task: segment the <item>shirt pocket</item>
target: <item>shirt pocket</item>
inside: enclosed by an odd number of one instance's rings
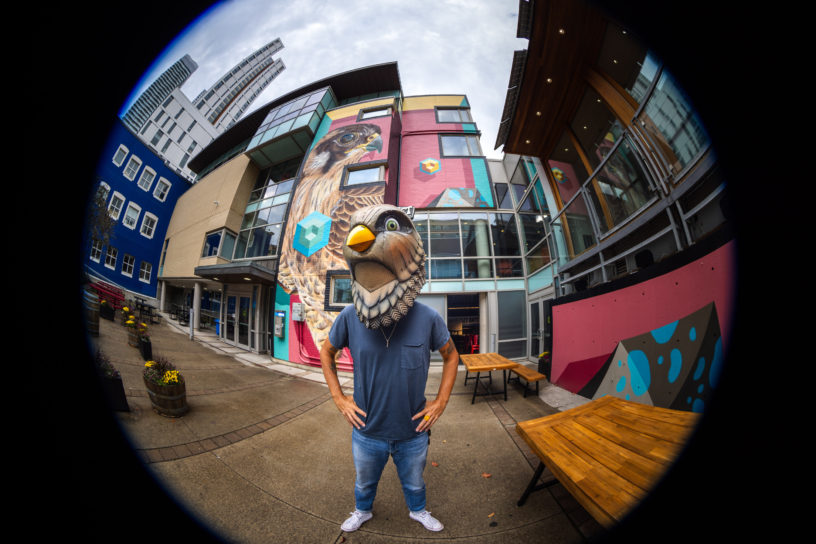
[[[427,350],[424,344],[409,344],[407,343],[402,345],[400,362],[403,369],[417,369],[423,367]]]

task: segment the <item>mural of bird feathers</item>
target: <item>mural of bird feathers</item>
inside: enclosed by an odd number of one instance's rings
[[[382,186],[362,185],[345,188],[341,187],[345,167],[359,162],[366,154],[382,151],[382,141],[379,127],[369,122],[341,127],[331,130],[314,146],[307,156],[291,202],[289,216],[283,238],[278,274],[278,282],[288,294],[297,293],[304,304],[305,319],[315,344],[319,348],[327,336],[334,317],[324,310],[327,270],[345,270],[347,266],[342,253],[342,247],[348,233],[350,215],[359,208],[382,203],[384,190]],[[297,224],[313,212],[318,212],[332,220],[328,244],[307,257],[293,246]]]

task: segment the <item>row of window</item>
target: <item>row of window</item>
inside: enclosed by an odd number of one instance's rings
[[[118,167],[124,166],[123,174],[126,179],[133,181],[136,179],[136,175],[144,162],[133,153],[125,165],[125,158],[130,154],[128,148],[120,144],[111,161]],[[145,165],[136,185],[146,192],[149,192],[156,178],[156,171],[149,166]],[[154,198],[164,203],[172,185],[166,178],[159,176],[152,193]]]
[[[121,215],[123,225],[132,230],[136,229],[142,211],[141,206],[132,201],[128,203],[126,209],[124,206],[126,201],[125,196],[115,190],[110,199],[107,210],[111,218],[118,221]],[[139,229],[140,234],[149,239],[152,239],[155,233],[158,220],[158,217],[149,212],[145,211],[143,215]],[[98,198],[106,200],[110,192],[110,187],[106,182],[101,182],[98,191]]]
[[[132,279],[135,269],[135,257],[129,254],[124,254],[122,258],[120,269],[121,274]],[[116,270],[119,250],[109,245],[104,255],[104,266],[112,270]],[[150,283],[152,275],[152,263],[145,261],[140,262],[138,276],[139,281],[146,283]],[[97,263],[102,260],[103,250],[103,246],[102,242],[95,239],[92,243],[89,259]]]

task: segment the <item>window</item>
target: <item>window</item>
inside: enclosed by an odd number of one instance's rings
[[[155,147],[159,142],[163,136],[164,135],[162,131],[158,129],[151,140],[150,144],[154,146]]]
[[[357,167],[349,167],[347,170],[343,185],[348,186],[370,183],[384,182],[385,178],[385,165],[379,164],[381,165]]]
[[[122,165],[129,151],[128,148],[123,145],[120,145],[117,150],[112,160],[114,164],[118,167]]]
[[[368,119],[377,117],[390,116],[392,112],[392,108],[389,104],[389,106],[373,108],[371,109],[361,110],[359,115],[358,120]]]
[[[127,179],[132,180],[134,179],[138,170],[142,163],[142,162],[137,156],[132,156],[129,161],[124,171],[124,175]]]
[[[124,196],[115,191],[108,206],[108,213],[114,220],[118,220],[123,205],[125,201]]]
[[[345,306],[352,303],[351,282],[351,275],[341,275],[337,274],[330,277],[330,283],[329,302],[331,306]]]
[[[109,246],[106,253],[104,266],[113,270],[115,270],[118,253],[118,251],[116,248]]]
[[[144,236],[151,239],[153,237],[157,223],[158,218],[154,215],[148,212],[145,212],[140,230],[140,233]]]
[[[572,130],[580,144],[590,165],[591,170],[597,168],[603,160],[609,153],[623,132],[623,127],[601,98],[592,88],[588,87],[577,112],[571,124]]]
[[[482,156],[478,136],[474,135],[440,135],[441,154],[444,156]]]
[[[140,206],[139,206],[133,202],[129,203],[123,219],[123,224],[130,229],[135,229],[141,210]]]
[[[95,197],[96,201],[103,202],[107,200],[108,195],[110,191],[110,187],[105,181],[101,181],[97,190]]]
[[[153,192],[153,196],[160,201],[164,202],[169,191],[171,186],[170,182],[166,178],[160,177]]]
[[[212,233],[206,235],[204,245],[202,252],[202,257],[208,257],[213,256],[218,254],[218,252],[222,237],[222,230]]]
[[[141,175],[137,184],[142,190],[148,191],[152,185],[153,181],[155,178],[156,172],[152,168],[145,166],[142,175]]]
[[[132,255],[126,254],[123,257],[121,272],[124,276],[132,277],[135,262],[135,258]]]
[[[437,123],[473,123],[468,109],[460,108],[436,108]]]
[[[140,265],[139,276],[139,280],[146,283],[150,283],[151,278],[152,274],[152,263],[144,261],[142,261]]]
[[[93,261],[99,263],[101,259],[102,251],[102,247],[103,245],[101,241],[97,240],[93,240],[91,245],[90,258]]]

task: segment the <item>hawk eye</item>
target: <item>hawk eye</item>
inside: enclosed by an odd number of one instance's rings
[[[399,226],[399,224],[397,220],[393,218],[390,218],[386,219],[385,224],[386,230],[390,231],[394,231],[398,230]]]
[[[353,140],[354,136],[350,133],[346,133],[340,138],[340,142],[346,144]]]

